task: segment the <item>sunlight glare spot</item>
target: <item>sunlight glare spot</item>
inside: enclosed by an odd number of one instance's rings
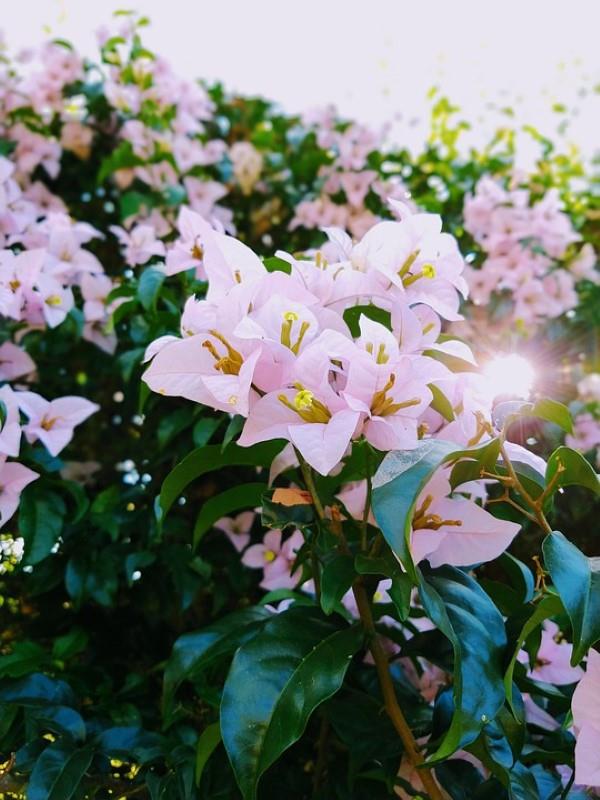
[[[487,363],[482,371],[489,383],[490,393],[495,397],[503,395],[508,395],[525,399],[529,397],[535,378],[535,372],[531,364],[523,357],[515,353],[511,353],[497,356]]]

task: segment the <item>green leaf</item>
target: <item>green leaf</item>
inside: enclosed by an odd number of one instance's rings
[[[29,641],[16,642],[12,646],[11,652],[4,655],[0,656],[0,677],[5,677],[18,678],[36,671],[42,668],[48,662],[48,657],[45,649],[35,642]]]
[[[30,712],[30,716],[34,716],[37,723],[43,730],[49,730],[59,734],[66,734],[76,741],[83,741],[86,736],[86,728],[84,720],[78,712],[67,706],[43,706]]]
[[[166,277],[164,271],[158,268],[150,266],[146,268],[142,273],[138,285],[137,296],[141,304],[146,311],[155,310],[160,289]]]
[[[57,542],[62,532],[66,508],[64,501],[60,496],[43,488],[34,485],[26,488],[22,495],[19,517],[19,531],[25,541],[25,559],[27,564],[34,565],[38,563],[48,556]]]
[[[243,448],[233,444],[222,450],[221,445],[208,445],[194,450],[179,463],[169,474],[165,479],[162,485],[157,506],[157,515],[160,522],[164,521],[165,516],[175,501],[192,481],[209,472],[228,466],[270,466],[274,458],[283,447],[283,442],[276,441],[257,445],[249,448]]]
[[[271,272],[280,271],[291,275],[291,264],[288,262],[276,256],[272,257],[264,258],[263,263],[267,271]]]
[[[409,616],[413,583],[407,574],[403,571],[389,550],[387,555],[375,557],[358,554],[355,559],[355,569],[357,573],[362,574],[381,575],[392,580],[388,593],[395,607],[401,621],[406,620]]]
[[[199,738],[196,750],[195,773],[195,780],[196,786],[200,786],[203,770],[208,760],[221,741],[221,733],[219,723],[213,723],[205,728]]]
[[[412,520],[418,496],[433,473],[456,448],[454,443],[433,439],[422,442],[415,450],[393,452],[386,455],[373,479],[373,514],[389,546],[413,581],[417,584],[417,576],[410,552],[410,539]]]
[[[442,390],[431,382],[428,387],[432,393],[433,397],[431,404],[431,408],[440,414],[446,421],[450,422],[455,419],[454,411],[450,402]]]
[[[221,727],[224,743],[244,799],[255,800],[258,781],[263,772],[292,744],[300,738],[311,714],[318,705],[333,695],[341,686],[352,657],[362,645],[363,635],[359,626],[342,627],[332,618],[325,618],[313,607],[292,608],[271,620],[256,637],[239,649],[235,656],[224,688],[221,709]]]
[[[185,634],[175,641],[172,654],[165,666],[163,688],[163,706],[165,717],[170,713],[177,688],[185,680],[192,681],[218,659],[231,654],[242,644],[255,636],[265,622],[272,618],[272,612],[260,606],[255,606],[232,613],[208,627],[196,633]]]
[[[219,417],[202,417],[194,426],[192,436],[193,442],[196,447],[200,448],[208,444],[210,439],[220,425],[222,421]]]
[[[243,509],[260,506],[262,497],[267,488],[267,484],[257,482],[238,485],[210,498],[204,502],[197,517],[193,534],[193,543],[195,548],[205,533],[209,531],[216,522],[223,517]]]
[[[600,567],[596,560],[590,560],[571,542],[561,532],[553,531],[544,538],[542,547],[545,565],[570,619],[573,635],[573,651],[571,659],[572,667],[579,663],[592,645],[600,639]]]
[[[75,627],[70,631],[54,640],[52,652],[53,658],[64,661],[76,655],[85,649],[88,643],[89,637],[88,633],[82,627]]]
[[[130,217],[138,214],[144,207],[149,210],[153,207],[154,203],[151,195],[145,194],[135,191],[129,191],[122,194],[119,199],[120,215],[122,222]]]
[[[321,574],[321,593],[320,602],[324,613],[330,615],[336,608],[344,595],[351,586],[355,577],[354,560],[351,554],[342,554],[335,552],[333,556],[325,565]]]
[[[549,485],[551,481],[556,481],[552,484],[556,489],[567,486],[576,485],[589,489],[600,496],[600,484],[599,477],[590,464],[581,453],[566,446],[559,446],[551,455],[547,463],[546,476],[546,484]]]
[[[243,428],[246,419],[240,415],[236,415],[232,417],[227,426],[223,437],[222,450],[225,450],[232,441],[236,438]]]
[[[73,694],[68,684],[63,681],[50,678],[42,673],[35,673],[16,680],[5,680],[0,689],[0,703],[15,704],[27,706],[48,705],[71,705],[75,702]]]
[[[44,750],[38,759],[31,774],[27,789],[27,800],[70,800],[74,795],[92,761],[93,753],[91,748],[74,749],[61,741],[56,741]]]
[[[379,307],[371,304],[361,305],[352,306],[346,309],[343,314],[344,320],[348,326],[353,337],[358,337],[360,334],[360,317],[364,315],[366,317],[381,324],[389,330],[392,328],[391,321],[391,313]]]
[[[531,407],[527,406],[520,413],[521,415],[539,418],[553,423],[562,428],[566,433],[573,433],[573,424],[571,414],[567,406],[554,400],[547,398],[543,398],[536,401]]]
[[[118,726],[102,730],[96,737],[95,742],[97,746],[106,756],[111,757],[137,761],[144,764],[163,755],[163,740],[160,735],[135,726]]]
[[[516,709],[513,700],[513,675],[518,655],[524,644],[530,635],[547,619],[561,612],[562,608],[562,604],[559,598],[555,595],[546,595],[533,609],[531,615],[524,624],[518,637],[512,657],[505,672],[504,683],[507,700],[514,714],[516,715]]]
[[[452,371],[457,373],[462,372],[472,372],[479,373],[479,367],[472,363],[458,356],[436,349],[423,350],[423,355],[431,358],[442,363]]]
[[[432,760],[440,761],[476,739],[487,722],[495,719],[505,700],[502,666],[506,637],[503,618],[488,596],[475,580],[464,572],[453,567],[445,566],[435,570],[428,570],[419,588],[422,604],[428,616],[452,644],[454,655],[453,683],[454,711],[452,722]]]

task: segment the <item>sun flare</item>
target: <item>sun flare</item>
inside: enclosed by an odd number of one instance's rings
[[[490,391],[494,397],[508,395],[525,399],[529,397],[536,377],[535,371],[531,364],[523,357],[515,353],[509,353],[496,356],[486,364],[483,370],[483,374],[489,382]]]

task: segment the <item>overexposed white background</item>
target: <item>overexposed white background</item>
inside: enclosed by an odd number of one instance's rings
[[[343,113],[376,125],[395,118],[394,135],[413,145],[422,137],[427,113],[426,91],[435,84],[460,105],[482,136],[497,119],[492,108],[510,105],[516,110],[517,120],[532,122],[548,134],[555,130],[562,117],[551,109],[554,103],[565,103],[573,114],[566,136],[590,153],[600,145],[600,46],[600,3],[595,0],[487,0],[253,0],[125,0],[125,4],[149,16],[153,23],[146,36],[150,46],[168,58],[179,72],[187,76],[222,80],[230,88],[278,99],[290,112],[333,101]],[[47,33],[72,40],[84,53],[94,53],[94,31],[124,4],[114,0],[0,0],[0,23],[11,51],[35,44]]]

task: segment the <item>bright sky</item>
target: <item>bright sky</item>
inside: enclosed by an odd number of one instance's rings
[[[411,145],[422,135],[420,125],[409,124],[426,117],[426,91],[434,83],[463,107],[470,120],[481,123],[491,104],[515,106],[520,120],[532,122],[545,131],[553,131],[561,118],[550,109],[554,102],[564,102],[577,113],[568,135],[589,153],[599,147],[600,94],[592,90],[600,85],[600,3],[595,0],[506,0],[492,3],[479,0],[323,0],[212,0],[125,0],[0,0],[1,22],[11,49],[36,43],[47,25],[54,35],[73,40],[83,52],[94,53],[94,32],[118,7],[133,7],[153,19],[147,37],[150,47],[163,53],[184,76],[221,79],[230,88],[278,99],[289,111],[334,102],[344,113],[373,124],[400,117],[395,137],[404,136]]]

